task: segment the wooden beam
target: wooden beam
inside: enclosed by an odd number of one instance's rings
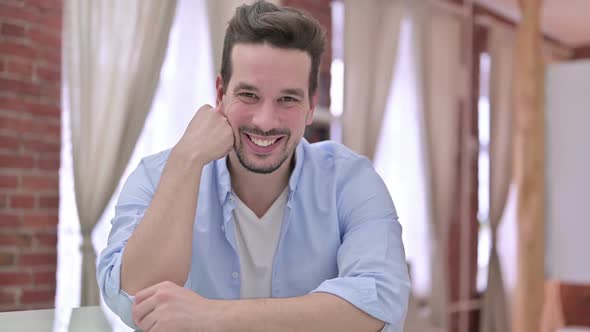
[[[540,320],[544,295],[544,229],[545,225],[544,192],[545,188],[544,175],[544,70],[541,42],[540,19],[542,0],[519,0],[522,17],[518,27],[514,90],[514,103],[516,116],[515,149],[515,178],[518,190],[517,215],[518,220],[517,267],[517,281],[514,297],[513,332],[540,332]]]

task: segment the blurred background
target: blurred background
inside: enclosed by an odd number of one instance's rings
[[[317,18],[327,31],[329,46],[320,66],[319,104],[313,124],[305,131],[308,141],[336,140],[371,159],[388,186],[400,217],[413,290],[405,331],[500,332],[574,331],[567,328],[590,329],[590,222],[587,211],[590,161],[589,144],[590,102],[590,0],[277,0],[273,2],[304,9]],[[113,331],[129,331],[101,302],[94,273],[96,256],[105,246],[121,184],[143,157],[174,146],[199,106],[214,103],[214,81],[220,65],[224,27],[241,0],[0,0],[0,312],[54,308],[53,331],[67,331],[73,307],[100,305]]]

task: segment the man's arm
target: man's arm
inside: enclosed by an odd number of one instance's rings
[[[322,332],[326,331],[355,332],[376,332],[381,331],[385,323],[365,313],[343,299],[329,293],[314,293],[305,296],[293,298],[259,299],[231,301],[228,310],[228,317],[224,321],[224,331],[264,332],[279,331],[301,331],[310,332],[315,331]]]
[[[126,244],[121,266],[121,289],[132,295],[145,288],[165,280],[169,280],[181,286],[184,285],[190,269],[193,229],[202,169],[206,163],[224,156],[233,145],[233,134],[231,128],[222,114],[208,106],[203,106],[191,121],[182,138],[172,150],[162,175],[155,194],[143,218]]]
[[[138,327],[145,331],[155,332],[162,331],[204,331],[215,332],[254,331],[258,332],[293,331],[323,331],[379,332],[385,323],[360,310],[353,305],[339,297],[328,293],[315,293],[299,297],[285,298],[230,300],[210,300],[170,282],[163,282],[141,291],[137,294],[133,308],[133,320]]]

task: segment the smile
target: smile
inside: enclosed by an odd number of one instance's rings
[[[265,147],[269,146],[275,143],[279,138],[269,139],[259,139],[248,135],[248,136],[252,141],[252,142],[258,146]]]
[[[258,154],[270,154],[280,145],[283,140],[284,136],[255,136],[247,133],[243,133],[246,139],[247,146],[249,146],[252,151]]]

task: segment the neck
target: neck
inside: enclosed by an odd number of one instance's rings
[[[275,171],[269,174],[260,174],[252,172],[246,169],[239,161],[236,154],[232,151],[228,157],[229,164],[228,167],[231,177],[232,189],[238,196],[243,203],[259,217],[262,217],[283,191],[288,184],[294,161],[294,154],[290,157]]]

